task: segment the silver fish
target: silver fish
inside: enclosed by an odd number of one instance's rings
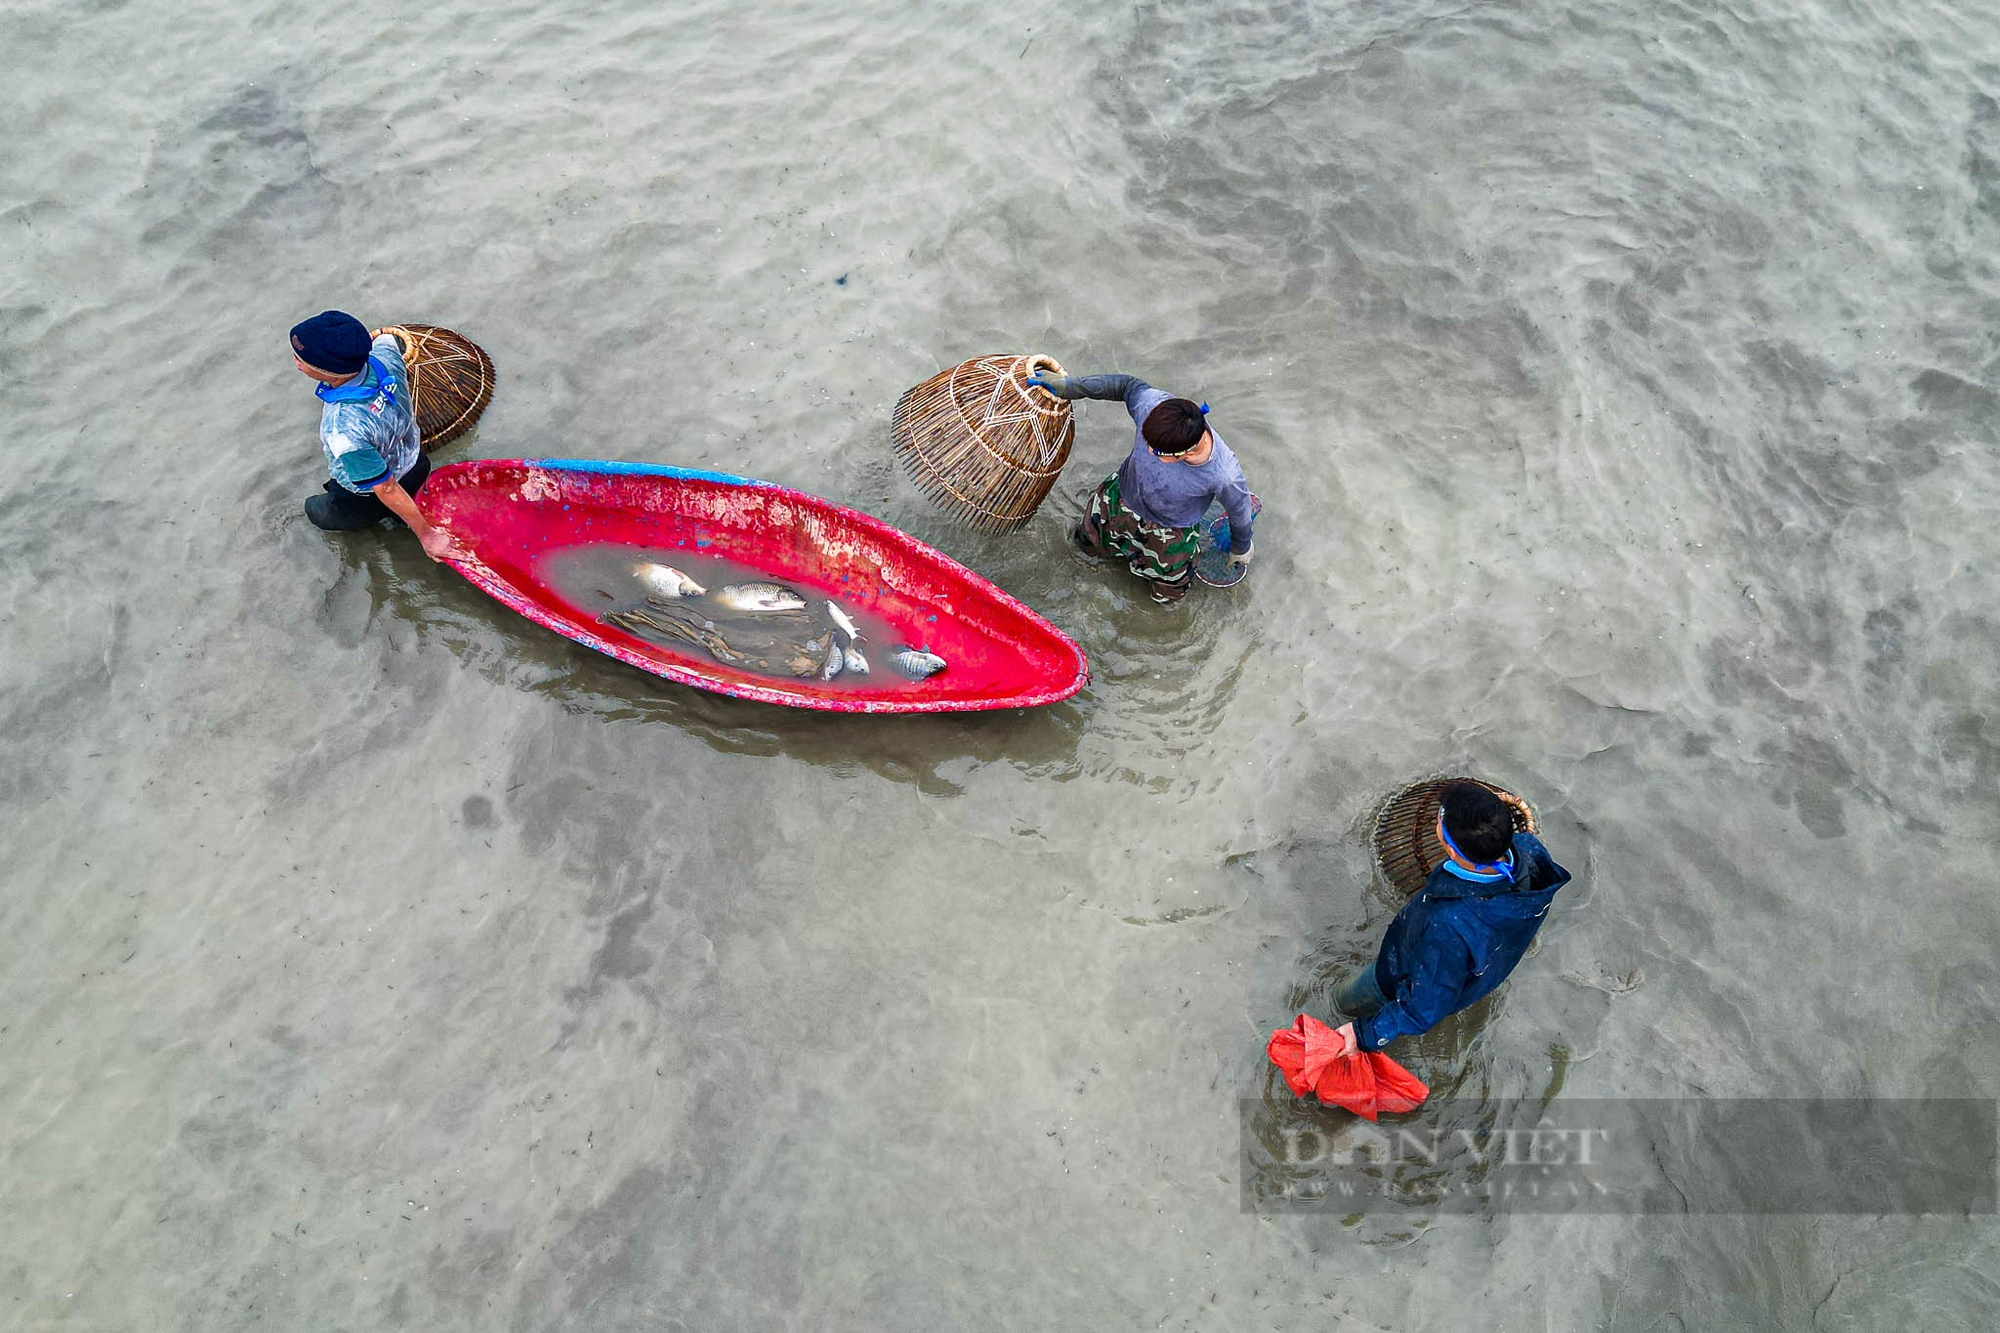
[[[732,610],[755,613],[803,610],[808,604],[801,596],[792,590],[773,583],[756,582],[722,587],[714,596],[717,603]]]
[[[870,667],[859,649],[851,643],[843,649],[845,670],[850,673],[857,675],[867,675]]]
[[[829,643],[825,661],[819,673],[820,681],[832,681],[840,674],[844,666],[844,653],[839,643]]]
[[[835,602],[828,600],[825,605],[833,623],[847,635],[850,643],[859,641],[865,637],[860,635],[853,621]]]
[[[657,563],[642,563],[634,567],[634,575],[653,593],[668,599],[676,599],[686,596],[702,596],[706,590],[686,574],[670,566]]]
[[[901,673],[912,680],[921,681],[946,668],[947,664],[944,659],[924,649],[899,646],[890,653],[890,663]]]

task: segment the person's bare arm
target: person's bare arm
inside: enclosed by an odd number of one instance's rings
[[[372,487],[372,492],[394,513],[405,522],[419,539],[426,554],[434,560],[469,558],[470,553],[444,528],[431,524],[422,514],[412,498],[394,477]]]

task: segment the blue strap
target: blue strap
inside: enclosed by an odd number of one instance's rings
[[[1512,865],[1490,874],[1469,870],[1448,859],[1441,867],[1454,876],[1464,880],[1479,883],[1494,883],[1513,880]]]
[[[1490,863],[1481,863],[1468,856],[1455,844],[1440,817],[1438,831],[1447,849],[1455,855],[1473,864],[1472,870],[1459,866],[1455,861],[1447,860],[1443,866],[1458,877],[1474,882],[1489,883],[1512,879],[1514,870],[1513,857],[1511,850],[1499,861]]]
[[[367,372],[357,379],[341,385],[320,385],[316,390],[317,396],[326,403],[355,403],[371,401],[379,393],[384,395],[393,403],[395,399],[395,386],[385,366],[371,355],[368,359]]]

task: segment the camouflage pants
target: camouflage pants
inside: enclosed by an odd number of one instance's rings
[[[1126,561],[1132,573],[1151,584],[1154,601],[1165,603],[1177,602],[1191,588],[1200,527],[1175,528],[1146,522],[1121,501],[1117,475],[1111,475],[1094,491],[1077,534],[1078,543],[1091,553]]]

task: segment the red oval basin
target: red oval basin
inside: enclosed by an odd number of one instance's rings
[[[877,713],[964,711],[1046,704],[1070,697],[1089,679],[1085,654],[1056,627],[987,580],[913,537],[861,512],[772,483],[657,465],[561,459],[463,461],[436,468],[416,498],[426,517],[447,526],[474,558],[451,562],[470,582],[533,621],[638,668],[691,686],[770,703],[824,710]],[[719,556],[810,595],[816,594],[879,618],[902,643],[924,647],[947,660],[947,668],[918,683],[887,669],[888,644],[873,644],[877,664],[867,677],[829,682],[783,678],[726,665],[693,648],[681,649],[630,634],[559,591],[548,575],[566,554],[594,545],[642,546],[670,563],[678,552]]]

